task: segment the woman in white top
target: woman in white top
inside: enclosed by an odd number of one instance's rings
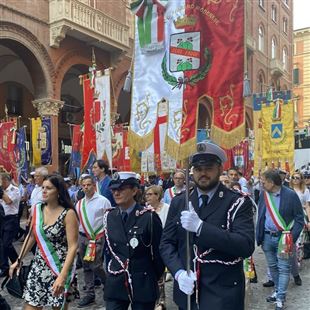
[[[161,201],[163,196],[163,191],[161,186],[156,185],[152,185],[146,189],[145,194],[146,205],[154,208],[156,213],[158,214],[161,220],[163,228],[165,225],[169,209],[169,205]]]
[[[306,186],[304,177],[302,173],[300,172],[294,172],[291,178],[290,183],[290,187],[295,191],[298,196],[305,211],[305,212],[307,219],[307,224],[309,230],[310,228],[310,194],[309,190]]]
[[[299,198],[303,207],[305,216],[305,222],[309,230],[310,228],[310,212],[309,208],[310,196],[309,190],[306,188],[304,177],[302,173],[297,171],[292,174],[290,181],[290,187],[295,191]],[[298,268],[299,264],[298,263],[302,260],[303,256],[303,251],[302,251],[305,234],[302,232],[296,243],[297,248],[295,253],[293,254],[292,259],[291,273],[292,273],[296,285],[301,285],[302,283],[299,274]]]
[[[166,222],[167,217],[169,208],[169,205],[161,201],[163,196],[163,190],[161,186],[156,185],[152,185],[146,189],[145,194],[146,205],[149,206],[153,207],[160,218],[162,223],[163,228],[164,227]],[[160,293],[159,299],[157,300],[155,310],[162,310],[166,309],[165,302],[165,272],[164,274],[160,279],[158,282],[159,289]]]

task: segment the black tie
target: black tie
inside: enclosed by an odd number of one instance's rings
[[[128,213],[126,212],[122,212],[121,216],[122,214],[122,219],[123,223],[127,223],[126,222],[128,218]]]
[[[206,206],[208,203],[209,196],[207,195],[201,195],[200,197],[202,201],[202,204],[200,204],[200,208]]]

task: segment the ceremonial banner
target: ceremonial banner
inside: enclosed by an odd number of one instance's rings
[[[173,171],[176,169],[176,160],[172,159],[167,153],[165,149],[165,146],[167,138],[167,102],[160,102],[158,106],[158,115],[156,124],[154,130],[154,141],[147,150],[142,152],[141,165],[141,172],[149,173],[150,172],[157,172],[157,173]]]
[[[95,124],[96,136],[96,145],[97,159],[107,159],[110,167],[112,167],[112,159],[111,124],[111,120],[110,113],[111,115],[110,83],[110,70],[105,70],[109,73],[100,77],[96,77],[95,82],[95,95],[98,99],[100,104],[99,111],[99,118]]]
[[[50,165],[52,162],[52,152],[51,133],[51,118],[47,117],[49,118],[43,118],[42,121],[40,133],[40,139],[41,157],[41,161],[42,165]]]
[[[165,20],[164,49],[150,52],[140,48],[144,40],[139,27],[141,20],[141,13],[136,19],[135,54],[133,88],[130,127],[130,146],[137,150],[146,150],[154,141],[154,132],[157,121],[157,106],[163,97],[168,103],[168,122],[166,150],[176,160],[188,157],[195,150],[197,125],[197,116],[200,99],[206,98],[211,102],[213,109],[213,117],[211,135],[212,140],[227,148],[231,148],[244,138],[243,72],[243,29],[244,1],[237,2],[185,0],[169,1],[167,5],[163,7]],[[147,1],[139,2],[146,13]],[[143,15],[145,24],[147,16]]]
[[[253,95],[254,125],[255,146],[254,151],[254,174],[259,176],[259,172],[267,168],[272,168],[292,169],[294,166],[294,110],[290,92],[274,92],[271,101],[269,101],[270,95]]]
[[[100,107],[100,101],[96,98],[94,98],[94,88],[90,88],[90,80],[85,77],[83,79],[83,86],[84,108],[84,135],[83,146],[81,167],[83,171],[87,169],[91,166],[93,162],[96,158],[96,136],[95,125],[99,119]]]
[[[18,130],[15,151],[16,162],[18,165],[18,172],[17,174],[18,178],[18,183],[22,182],[21,181],[21,176],[25,180],[29,179],[28,178],[28,163],[27,159],[26,140],[26,130],[25,125]]]
[[[31,129],[32,149],[32,165],[36,167],[41,165],[41,145],[40,141],[41,125],[41,118],[32,118],[31,121]]]
[[[69,174],[78,178],[80,174],[81,158],[81,149],[83,141],[83,132],[81,129],[81,125],[72,125],[72,143],[71,141],[72,146],[72,150],[69,167]]]
[[[128,133],[127,129],[124,128],[122,124],[117,124],[119,125],[114,126],[114,133],[112,141],[113,166],[114,167],[119,171],[130,171],[130,162],[129,147],[127,141]]]
[[[16,163],[15,154],[14,155],[15,141],[15,131],[16,127],[14,122],[4,122],[0,123],[0,166],[3,166],[4,170],[8,173],[14,173],[15,168],[14,163]]]

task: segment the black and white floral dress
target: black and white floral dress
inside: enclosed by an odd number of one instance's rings
[[[57,277],[52,272],[46,263],[42,256],[41,250],[37,247],[34,259],[33,259],[31,267],[24,292],[24,298],[27,303],[32,306],[43,306],[62,307],[64,296],[62,295],[56,297],[52,293],[52,287]],[[64,209],[54,224],[49,226],[42,226],[47,237],[54,247],[62,265],[64,263],[67,253],[68,248],[65,227],[63,222],[68,210]]]

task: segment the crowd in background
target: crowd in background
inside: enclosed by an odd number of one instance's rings
[[[22,179],[21,184],[15,185],[9,174],[1,173],[0,202],[1,223],[0,248],[0,278],[8,274],[10,265],[9,260],[12,264],[19,258],[13,244],[17,240],[23,240],[28,233],[31,221],[35,211],[33,207],[42,201],[43,182],[49,174],[45,167],[39,167],[32,172],[28,180]],[[68,176],[62,179],[71,204],[76,210],[85,196],[97,198],[93,205],[104,205],[98,212],[116,206],[117,204],[110,188],[110,183],[112,179],[108,165],[103,160],[97,160],[88,174],[82,174],[78,180]],[[143,181],[140,175],[136,175],[141,184],[135,196],[142,206],[150,206],[154,208],[164,227],[166,222],[169,207],[172,198],[186,190],[185,179],[185,172],[179,168],[174,172],[164,173],[160,176],[153,174],[148,175]],[[87,233],[82,229],[80,223],[79,238],[80,255],[78,265],[84,268],[84,284],[85,294],[79,303],[80,307],[86,307],[95,300],[94,286],[105,283],[105,272],[103,268],[103,257],[108,261],[109,257],[108,251],[105,252],[106,247],[97,247],[97,251],[104,254],[97,254],[96,262],[87,264],[80,258],[87,248]],[[276,171],[281,178],[281,185],[289,188],[297,194],[304,210],[304,230],[310,229],[310,170],[305,166],[303,170],[297,170],[291,173],[281,170]],[[264,186],[261,176],[251,176],[248,180],[244,177],[240,169],[234,167],[224,171],[220,178],[220,182],[231,190],[241,192],[253,199],[254,213],[256,214],[259,202]],[[167,270],[158,282],[160,290],[160,296],[157,302],[157,309],[165,309],[165,282],[172,277]],[[298,265],[301,260],[295,252],[291,262],[291,270],[296,285],[303,285],[298,272]],[[266,273],[267,280],[263,286],[274,286],[276,281],[269,267]],[[27,218],[26,226],[20,224],[23,215]],[[32,249],[35,254],[35,243],[33,239]],[[56,305],[60,305],[61,301],[57,301]],[[297,244],[303,241],[299,238]],[[85,239],[84,246],[81,239]],[[191,180],[189,186],[193,185]],[[106,199],[100,200],[102,196]]]

